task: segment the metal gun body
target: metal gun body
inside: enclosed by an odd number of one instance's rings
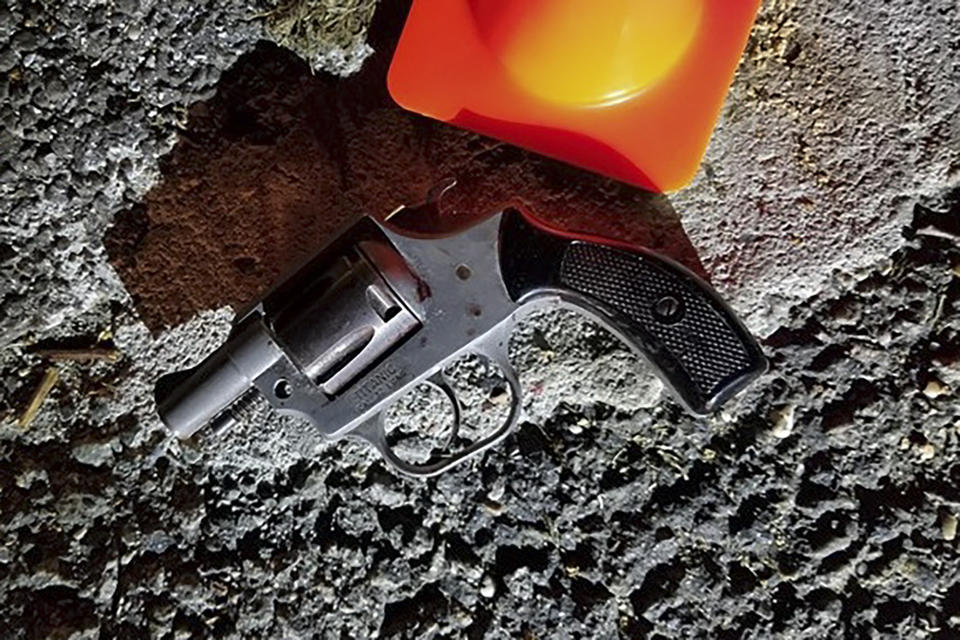
[[[648,359],[688,411],[703,414],[713,410],[763,371],[766,364],[754,340],[709,286],[678,265],[642,250],[601,239],[577,237],[552,231],[516,210],[507,210],[459,233],[436,237],[405,232],[365,216],[281,284],[238,321],[230,339],[157,402],[162,419],[175,433],[186,438],[208,423],[229,419],[230,406],[253,387],[279,411],[309,419],[328,439],[356,436],[369,441],[399,472],[419,476],[434,475],[500,441],[517,425],[523,392],[508,357],[509,337],[521,312],[552,305],[571,307],[603,323],[636,351]],[[500,368],[511,390],[510,414],[498,429],[420,465],[399,458],[388,444],[382,417],[386,409],[421,382],[432,383],[453,403],[456,429],[461,418],[456,394],[444,375],[444,367],[468,353],[482,355]]]

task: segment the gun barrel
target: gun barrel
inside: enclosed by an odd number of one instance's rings
[[[259,319],[251,322],[232,338],[210,355],[165,397],[158,400],[158,412],[164,424],[180,438],[188,438],[229,407],[253,385],[253,381],[282,357],[283,353]]]

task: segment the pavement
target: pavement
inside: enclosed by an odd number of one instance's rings
[[[699,176],[686,190],[653,197],[391,111],[363,79],[381,69],[403,8],[384,4],[350,44],[327,47],[306,62],[270,41],[261,6],[240,2],[65,2],[56,6],[22,3],[0,9],[0,556],[0,636],[13,638],[510,637],[543,638],[960,638],[960,588],[956,534],[959,494],[960,282],[960,10],[954,1],[878,3],[771,1],[763,5]],[[283,261],[305,254],[338,215],[413,198],[450,167],[478,166],[454,204],[464,216],[469,203],[495,203],[516,193],[570,227],[619,223],[618,234],[673,254],[709,277],[761,338],[773,368],[718,416],[697,420],[684,415],[640,361],[602,328],[567,312],[534,317],[517,331],[511,350],[526,395],[520,429],[503,447],[434,480],[398,479],[361,444],[325,444],[311,427],[258,406],[244,423],[223,435],[183,444],[169,437],[155,415],[153,386],[160,374],[195,363],[225,338],[235,311],[269,284]],[[468,412],[485,421],[500,411],[497,380],[466,364],[458,370]],[[118,351],[117,360],[53,362],[36,350],[94,345]],[[441,419],[439,398],[424,396],[399,409],[399,416],[428,425]],[[58,380],[26,429],[17,422],[50,367]],[[203,194],[244,192],[251,191],[224,204]]]

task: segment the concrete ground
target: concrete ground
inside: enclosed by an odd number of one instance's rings
[[[690,188],[666,197],[649,196],[390,111],[361,81],[386,61],[403,6],[384,4],[351,44],[311,52],[311,64],[349,77],[311,76],[306,64],[268,42],[263,6],[218,0],[81,2],[0,6],[0,576],[0,636],[14,638],[265,637],[960,638],[960,584],[956,533],[960,504],[960,316],[960,7],[952,0],[882,3],[771,0],[763,6],[700,173]],[[527,393],[521,427],[504,447],[425,483],[397,478],[359,444],[324,444],[310,427],[258,407],[245,423],[224,435],[184,445],[169,437],[155,416],[152,385],[160,374],[195,363],[225,337],[234,310],[272,280],[280,260],[308,250],[330,222],[318,209],[372,208],[413,198],[451,166],[468,172],[459,206],[509,197],[515,191],[573,227],[616,222],[620,234],[655,246],[707,274],[764,342],[772,371],[715,418],[696,420],[684,415],[626,348],[599,327],[566,313],[531,319],[514,337],[513,359]],[[37,349],[96,345],[120,352],[117,361],[53,362]],[[482,417],[499,412],[495,381],[480,380],[467,408]],[[50,366],[59,378],[27,428],[17,423]],[[436,397],[414,402],[424,424],[438,420]],[[208,183],[234,196],[228,203],[204,196]],[[324,161],[343,169],[327,181]],[[390,171],[408,166],[402,185]]]

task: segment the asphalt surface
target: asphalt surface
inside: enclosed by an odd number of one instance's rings
[[[132,269],[108,255],[112,228],[139,208],[148,214],[174,146],[187,144],[198,104],[212,101],[225,72],[265,43],[257,7],[223,2],[14,4],[0,9],[0,457],[0,636],[7,638],[517,637],[538,638],[960,638],[960,585],[956,535],[960,479],[960,316],[960,195],[960,99],[960,15],[954,2],[845,3],[771,1],[764,6],[699,177],[689,189],[666,197],[705,270],[763,340],[772,371],[718,416],[698,421],[684,415],[630,353],[603,329],[565,313],[535,318],[517,332],[512,351],[526,395],[521,428],[503,447],[434,480],[397,479],[370,451],[353,443],[325,444],[310,427],[258,407],[241,426],[185,445],[170,439],[154,415],[153,386],[159,374],[194,363],[226,336],[234,309],[193,307],[172,321],[138,292]],[[485,420],[503,410],[497,382],[464,365],[457,378],[477,386],[466,398],[467,410]],[[117,361],[52,363],[35,349],[95,345],[118,350]],[[50,365],[59,379],[26,429],[17,421]],[[440,419],[438,398],[426,396],[399,410],[428,424]]]

